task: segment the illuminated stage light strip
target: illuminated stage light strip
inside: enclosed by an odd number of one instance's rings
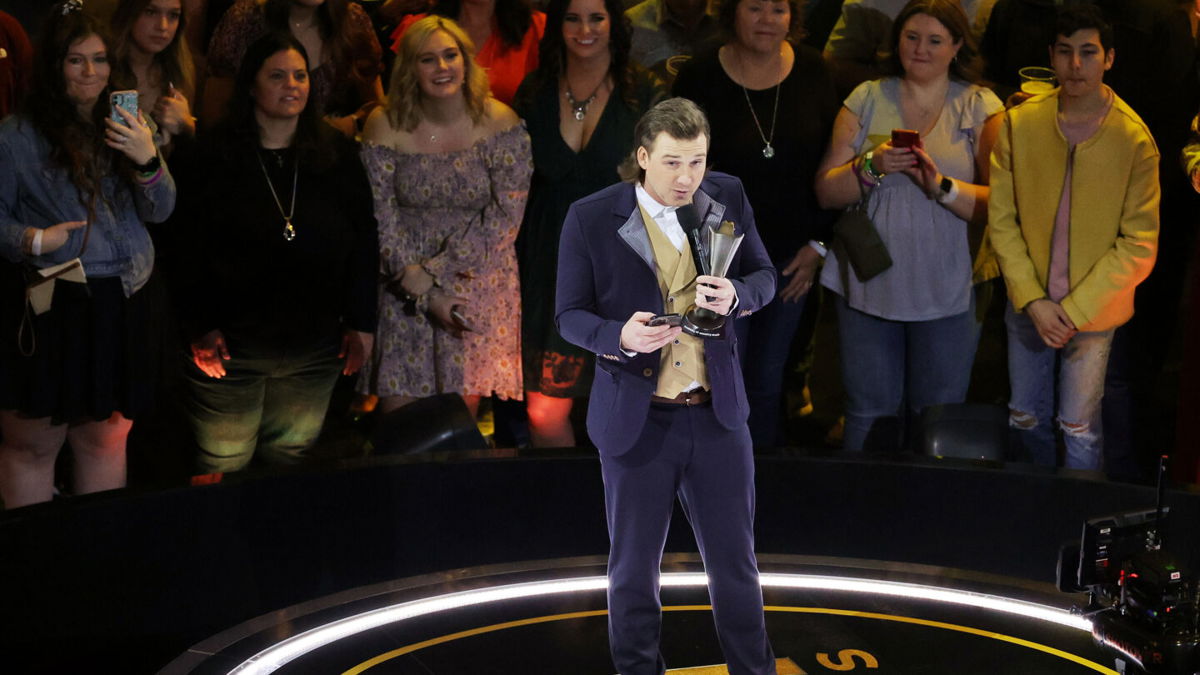
[[[598,577],[532,582],[458,592],[393,605],[332,622],[284,640],[260,652],[230,671],[230,675],[265,675],[312,651],[345,638],[389,624],[459,608],[515,599],[607,589],[607,577]],[[760,583],[765,588],[809,589],[893,596],[973,607],[1018,615],[1091,632],[1091,622],[1062,609],[980,593],[958,591],[902,582],[870,581],[845,577],[773,573],[760,574]],[[661,576],[661,587],[701,587],[708,585],[705,573],[668,573]]]

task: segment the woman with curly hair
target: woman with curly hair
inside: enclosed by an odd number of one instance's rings
[[[33,87],[21,111],[0,123],[0,232],[0,495],[8,508],[49,500],[53,495],[55,460],[65,440],[70,440],[74,462],[74,492],[82,493],[119,488],[125,484],[125,446],[134,418],[145,409],[152,392],[149,304],[143,288],[153,271],[154,249],[144,223],[165,221],[175,206],[175,184],[162,161],[144,116],[109,106],[111,64],[103,27],[83,12],[80,0],[70,0],[52,8],[35,50]],[[50,281],[55,270],[65,273]]]
[[[537,446],[574,447],[576,438],[568,418],[575,398],[588,394],[593,355],[561,338],[554,324],[556,265],[562,223],[570,203],[620,180],[616,168],[630,151],[637,119],[664,94],[661,82],[629,60],[631,32],[619,0],[552,0],[547,8],[547,30],[539,46],[541,63],[522,83],[515,102],[517,112],[526,122],[533,148],[534,174],[517,248],[521,277],[522,317],[522,350],[527,407],[532,443]]]
[[[289,32],[304,46],[308,56],[312,90],[310,102],[319,114],[345,135],[353,136],[368,114],[383,99],[381,49],[370,19],[361,6],[349,0],[238,0],[222,17],[213,35],[208,52],[208,77],[205,82],[202,121],[206,127],[215,125],[223,117],[232,92],[233,78],[249,45],[269,31]]]
[[[379,325],[373,356],[364,367],[363,390],[380,397],[380,409],[385,413],[418,398],[449,391],[461,394],[474,413],[481,395],[521,399],[519,287],[513,244],[525,203],[531,169],[529,138],[513,110],[488,95],[487,75],[474,60],[471,40],[452,20],[433,15],[414,22],[402,38],[389,89],[388,105],[373,112],[364,130],[363,160],[372,186],[380,239]]]
[[[511,105],[517,89],[524,77],[538,65],[538,45],[544,34],[547,15],[539,11],[532,10],[528,0],[437,0],[430,14],[452,19],[459,25],[477,48],[475,60],[486,72],[492,96],[506,105]],[[416,14],[403,19],[393,33],[393,51],[399,51],[401,38],[411,25],[428,15]]]

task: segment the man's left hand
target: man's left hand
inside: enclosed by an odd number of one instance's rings
[[[737,297],[735,289],[731,281],[725,278],[706,275],[699,275],[696,280],[697,285],[695,303],[697,307],[708,309],[722,316],[727,315],[731,312]]]

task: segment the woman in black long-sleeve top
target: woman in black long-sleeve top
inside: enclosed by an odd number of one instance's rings
[[[354,145],[323,124],[308,106],[307,58],[302,46],[291,36],[269,35],[252,45],[239,72],[229,121],[183,163],[188,236],[179,242],[181,317],[191,345],[186,372],[190,393],[186,408],[201,449],[196,466],[203,473],[244,469],[255,453],[268,463],[295,464],[318,436],[338,373],[354,374],[370,351],[376,322],[377,234],[369,186]]]
[[[696,56],[679,70],[672,94],[692,99],[706,111],[713,132],[708,157],[711,168],[735,175],[743,181],[763,243],[779,273],[777,298],[752,316],[735,322],[743,356],[745,384],[751,407],[750,429],[756,447],[771,447],[782,442],[782,385],[787,358],[832,227],[833,214],[819,208],[812,184],[840,106],[829,71],[818,52],[799,43],[802,25],[798,0],[725,0],[720,7],[720,23],[727,32],[725,44],[718,50]]]

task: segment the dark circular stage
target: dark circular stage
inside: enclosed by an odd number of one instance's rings
[[[0,616],[7,618],[0,639],[5,671],[25,675],[98,672],[192,674],[289,673],[613,675],[606,630],[605,557],[608,547],[600,470],[594,453],[578,451],[463,453],[381,457],[280,471],[232,475],[212,484],[141,492],[124,491],[15,510],[0,516]],[[758,455],[756,536],[769,632],[781,673],[882,673],[906,675],[1023,675],[1113,672],[1115,663],[1094,645],[1086,623],[1068,611],[1084,597],[1057,591],[1053,585],[1061,544],[1079,540],[1086,519],[1155,506],[1154,488],[1109,482],[1095,475],[929,457],[884,458],[786,450]],[[668,533],[663,571],[663,653],[670,668],[699,673],[724,672],[701,568],[687,520],[679,510]],[[1200,491],[1168,490],[1165,546],[1190,570],[1200,561]]]
[[[471,673],[506,674],[528,673],[611,674],[607,643],[603,560],[572,559],[453,572],[348,591],[256,619],[199,644],[162,672],[208,674],[319,673],[424,675]],[[1054,588],[936,568],[776,556],[763,560],[762,582],[769,629],[780,675],[864,671],[934,675],[974,673],[1055,674],[1114,673],[1110,660],[1092,644],[1089,621],[1071,614]],[[703,575],[694,556],[670,556],[663,579],[663,652],[673,673],[724,673]]]

